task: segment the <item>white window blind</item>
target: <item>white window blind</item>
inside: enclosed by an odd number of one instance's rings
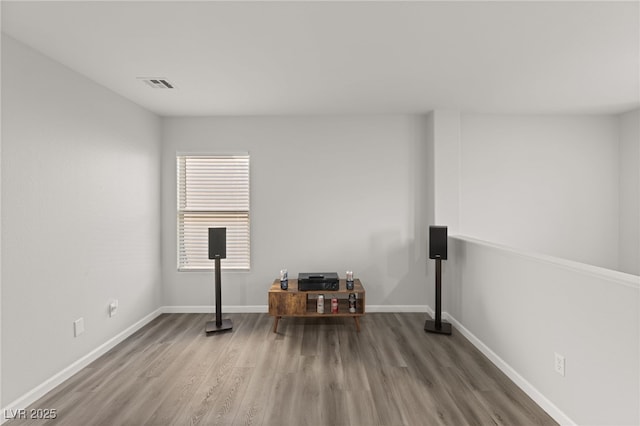
[[[208,227],[227,227],[226,258],[221,261],[221,269],[249,269],[250,265],[249,163],[249,155],[177,155],[178,206],[177,211],[178,245],[178,270],[193,270],[212,269],[215,261],[208,259]]]

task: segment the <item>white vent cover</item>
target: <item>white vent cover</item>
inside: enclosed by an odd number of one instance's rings
[[[172,89],[174,88],[173,84],[169,83],[166,79],[162,78],[155,78],[139,77],[138,79],[142,81],[151,87],[155,89]]]

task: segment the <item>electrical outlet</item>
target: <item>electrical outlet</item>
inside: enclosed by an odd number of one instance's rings
[[[74,330],[74,337],[77,337],[83,333],[85,329],[84,328],[84,318],[80,318],[73,322]]]
[[[557,353],[554,353],[555,357],[555,361],[554,365],[555,371],[559,374],[564,377],[565,375],[565,357]]]
[[[112,317],[116,315],[118,307],[118,300],[116,299],[109,304],[109,316]]]

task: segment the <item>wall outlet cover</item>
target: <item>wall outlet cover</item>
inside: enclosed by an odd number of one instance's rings
[[[109,305],[109,316],[112,317],[116,315],[118,307],[118,300],[113,300]]]
[[[80,335],[84,332],[84,319],[82,318],[78,318],[80,319],[75,320],[73,324],[74,328],[74,337],[78,337]]]
[[[565,375],[565,358],[564,356],[557,353],[554,353],[555,359],[554,364],[554,368],[557,373],[564,377]]]

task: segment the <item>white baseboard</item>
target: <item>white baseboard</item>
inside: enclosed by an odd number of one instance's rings
[[[442,318],[450,323],[494,364],[504,373],[522,390],[531,398],[559,424],[573,426],[577,424],[572,420],[516,371],[478,338],[453,317],[446,312],[442,312]]]
[[[90,352],[44,382],[6,406],[2,410],[2,416],[0,416],[0,425],[8,420],[5,413],[17,413],[19,410],[24,409],[53,389],[94,361],[157,317],[162,313],[162,309],[157,309]]]
[[[425,312],[431,316],[433,319],[435,316],[435,312],[430,306],[426,306],[426,310]],[[443,312],[443,316],[448,314],[444,313]]]
[[[430,308],[426,305],[366,305],[366,313],[375,313],[412,312],[431,313]],[[215,313],[215,307],[208,305],[202,305],[200,306],[165,306],[161,308],[163,313]],[[236,306],[222,306],[222,313],[268,313],[268,305]]]
[[[165,306],[161,308],[163,313],[215,313],[215,306],[207,305],[193,305],[191,306]],[[230,306],[222,306],[222,313],[268,313],[268,305],[255,305],[245,306],[234,305]]]
[[[428,305],[370,305],[366,304],[366,313],[424,313],[428,312]]]

